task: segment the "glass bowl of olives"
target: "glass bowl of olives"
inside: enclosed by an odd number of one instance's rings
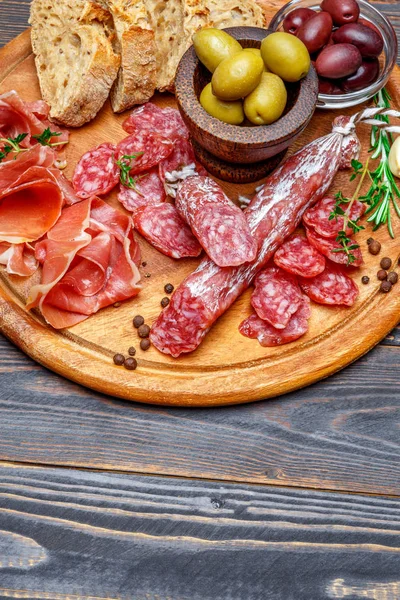
[[[392,26],[385,16],[365,0],[321,0],[320,4],[313,0],[291,0],[276,13],[269,26],[273,31],[286,31],[295,35],[306,44],[319,77],[319,91],[317,108],[326,109],[341,109],[359,104],[371,98],[385,86],[396,63],[398,47],[397,36]]]
[[[238,183],[245,183],[261,179],[274,169],[282,159],[287,149],[307,126],[315,110],[318,94],[318,79],[314,68],[307,63],[306,75],[297,81],[280,81],[270,72],[260,72],[260,64],[264,61],[259,57],[262,43],[272,32],[265,29],[253,27],[236,27],[223,30],[240,43],[239,51],[246,53],[243,62],[252,66],[252,73],[247,73],[243,80],[229,80],[230,70],[223,69],[220,73],[213,63],[213,48],[207,47],[207,55],[200,61],[198,57],[201,50],[192,46],[185,53],[178,66],[175,81],[175,94],[179,110],[188,128],[197,157],[207,170],[221,179]],[[284,103],[270,122],[268,116],[258,124],[258,116],[263,116],[258,105],[259,97],[248,94],[247,83],[254,84],[250,79],[259,77],[264,81],[269,84],[262,96],[266,97],[270,92],[273,99],[284,97]],[[241,72],[242,61],[235,61],[233,72]],[[217,99],[212,95],[216,88],[219,95]],[[227,102],[219,102],[224,96]],[[213,77],[213,88],[209,85]],[[229,57],[223,61],[226,66]],[[251,48],[258,52],[248,52]],[[246,116],[242,113],[245,108]]]

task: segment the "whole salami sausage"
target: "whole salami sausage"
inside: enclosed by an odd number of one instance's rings
[[[345,128],[345,122],[342,118],[339,131],[335,131],[337,126],[334,122],[333,132],[325,137],[317,139],[287,159],[268,179],[266,183],[253,199],[245,213],[249,227],[259,246],[257,257],[252,263],[236,267],[219,267],[209,258],[202,261],[196,271],[187,277],[174,294],[169,305],[161,314],[154,324],[150,335],[152,343],[161,351],[176,357],[183,353],[191,352],[197,348],[214,322],[231,306],[236,299],[250,284],[255,276],[266,264],[283,241],[294,232],[306,210],[325,195],[339,167],[349,166],[350,153],[344,163],[342,159],[342,145],[346,139],[346,148],[352,147],[347,138],[356,138],[352,132],[354,127]]]
[[[178,188],[176,199],[176,207],[181,216],[189,225],[192,231],[210,258],[220,267],[237,266],[254,260],[258,250],[256,241],[252,236],[244,214],[225,194],[218,184],[209,177],[201,176],[192,176],[183,181]]]

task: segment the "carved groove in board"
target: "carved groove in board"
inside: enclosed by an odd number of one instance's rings
[[[8,531],[0,530],[0,570],[5,569],[31,569],[48,560],[48,555],[46,550],[31,538],[16,534]]]

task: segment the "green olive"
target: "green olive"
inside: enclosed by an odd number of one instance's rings
[[[272,123],[280,118],[286,106],[287,100],[287,92],[284,83],[280,77],[272,73],[263,73],[261,81],[254,91],[245,98],[244,105],[244,110],[247,117],[254,125],[264,125]]]
[[[212,116],[226,123],[234,125],[239,125],[243,122],[244,118],[243,106],[241,101],[228,102],[220,99],[215,96],[212,91],[212,86],[210,82],[203,90],[200,96],[200,102],[204,109]]]
[[[245,48],[244,51],[253,53],[253,54],[262,58],[261,54],[261,50],[257,48]],[[264,72],[267,72],[268,70],[264,62]]]
[[[220,98],[227,101],[235,101],[246,96],[256,88],[260,81],[264,66],[261,58],[250,52],[242,50],[241,52],[221,62],[214,72],[212,79],[212,83],[213,93]]]
[[[275,32],[266,37],[262,42],[261,47],[261,55],[268,69],[272,72],[281,77],[284,81],[295,82],[303,78],[308,73],[310,66],[310,56],[308,50],[301,40],[291,34],[283,32]]]
[[[199,59],[206,67],[209,71],[213,73],[217,67],[223,60],[232,56],[242,50],[240,43],[235,39],[224,31],[214,28],[204,28],[195,33],[192,38],[196,54]]]

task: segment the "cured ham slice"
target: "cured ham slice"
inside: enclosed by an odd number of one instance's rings
[[[21,153],[14,158],[15,159],[5,160],[0,163],[0,191],[10,186],[26,171],[30,168],[36,166],[41,166],[47,168],[52,167],[55,159],[55,153],[53,149],[47,146],[36,145],[26,152]]]
[[[28,309],[39,307],[46,321],[56,329],[70,327],[84,320],[102,308],[137,295],[140,290],[139,282],[140,276],[137,265],[140,260],[140,253],[133,235],[132,221],[129,217],[114,209],[98,198],[92,198],[65,208],[56,225],[48,232],[47,237],[36,245],[36,256],[42,264],[42,276],[41,283],[31,289],[27,305]]]
[[[27,277],[31,276],[36,271],[38,266],[38,262],[35,257],[34,249],[29,244],[11,244],[4,242],[0,244],[0,264],[5,265],[7,273],[20,276]]]
[[[44,167],[31,167],[20,176],[10,187],[3,189],[0,193],[0,242],[7,242],[17,244],[34,241],[45,235],[50,228],[56,223],[61,213],[63,202],[63,195],[54,177]]]
[[[6,93],[0,96],[0,137],[7,138],[14,138],[23,133],[28,133],[27,137],[19,144],[24,148],[28,148],[38,143],[32,136],[37,135],[41,135],[48,127],[53,132],[59,133],[62,135],[51,138],[48,142],[55,143],[68,141],[69,134],[67,130],[63,130],[52,123],[47,119],[48,113],[48,109],[43,101],[33,102],[24,102],[19,96],[15,90]]]

